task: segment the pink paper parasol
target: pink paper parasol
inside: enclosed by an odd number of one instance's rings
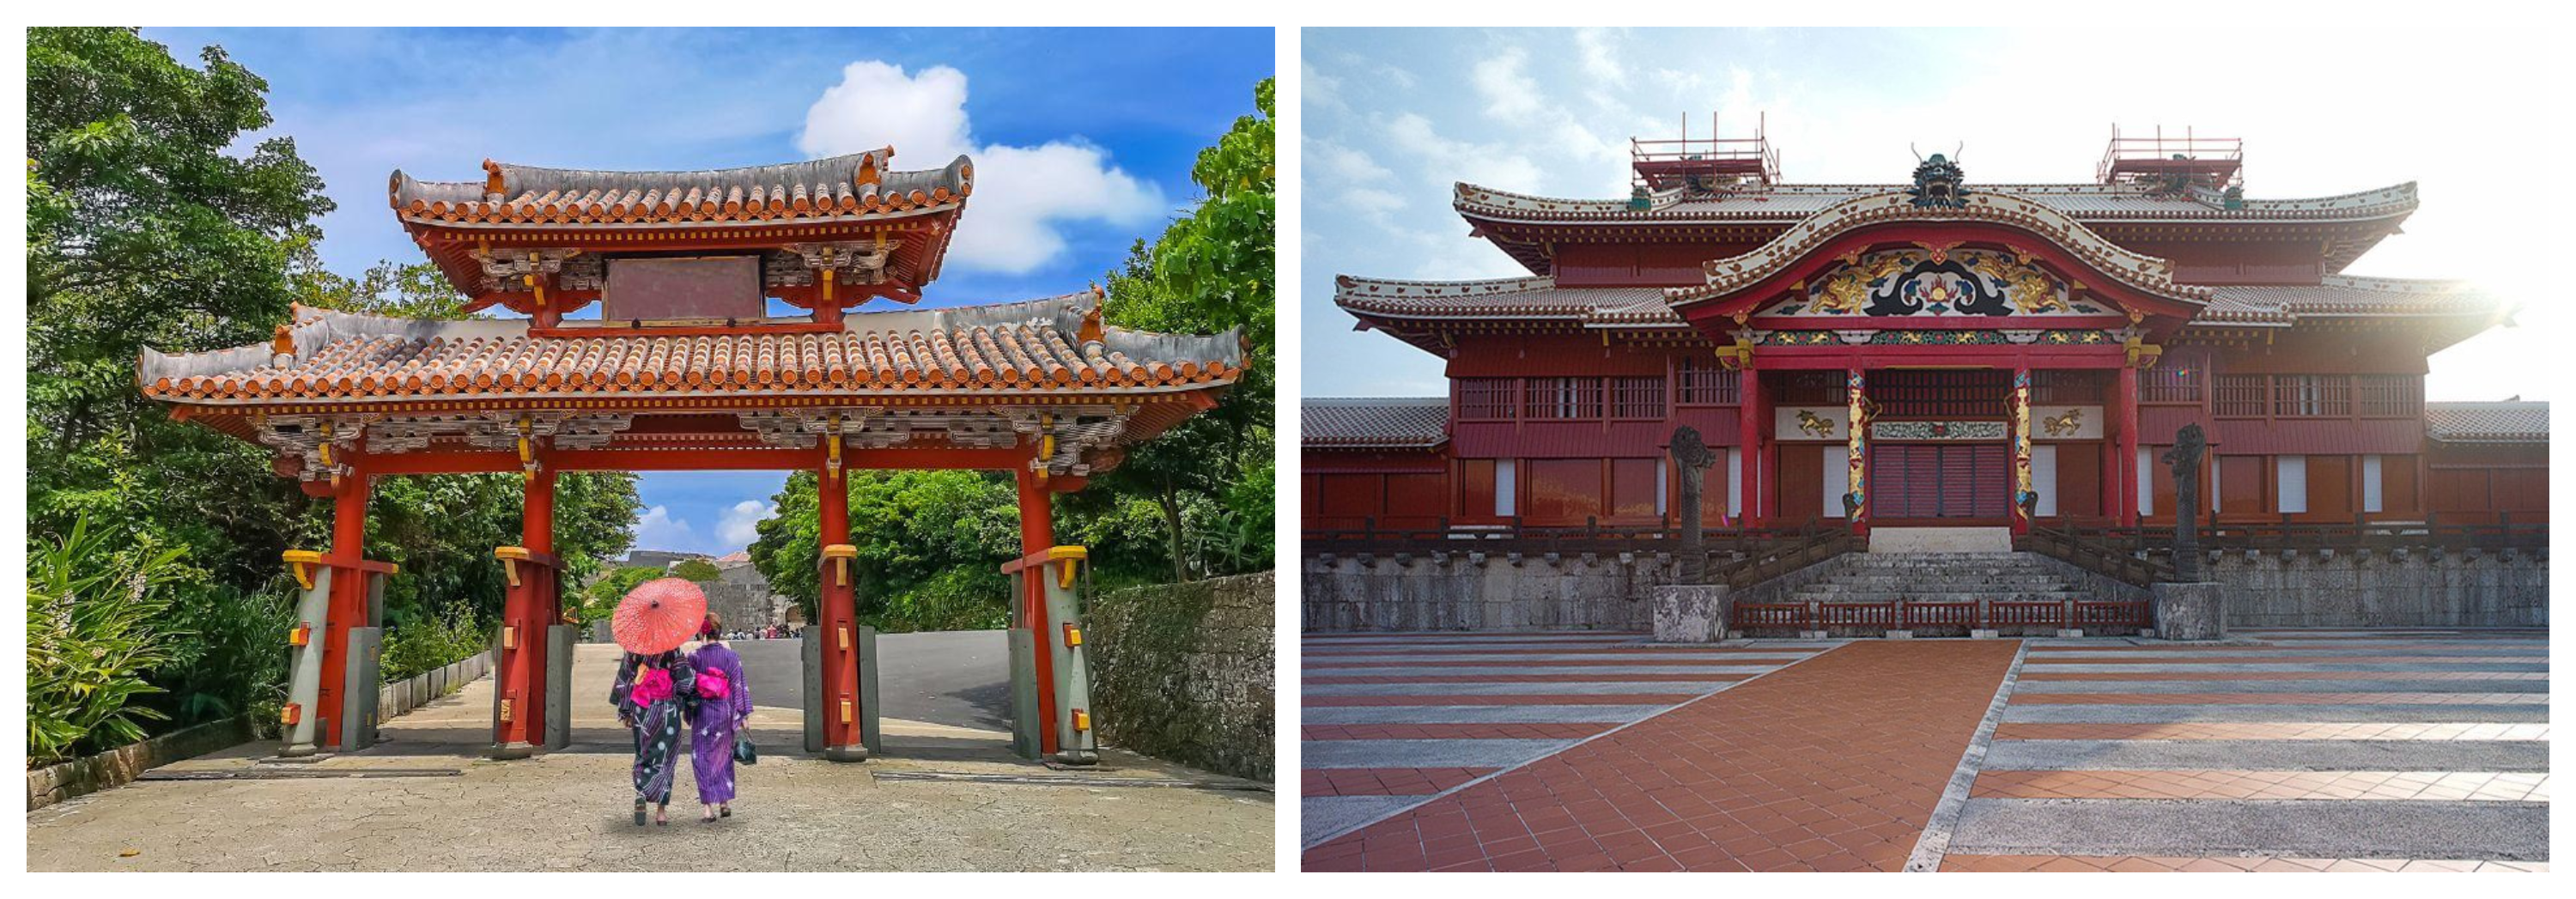
[[[612,629],[616,642],[628,651],[644,655],[657,654],[679,648],[697,633],[706,613],[706,597],[695,583],[679,578],[660,578],[638,585],[619,603],[612,620]]]

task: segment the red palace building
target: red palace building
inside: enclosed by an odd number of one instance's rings
[[[2026,532],[2036,523],[2172,524],[2177,512],[2173,473],[2158,459],[2186,424],[2207,434],[2201,481],[2210,522],[2228,524],[2546,521],[2547,405],[2535,402],[2425,403],[2427,357],[2507,320],[2511,304],[2466,282],[2389,279],[2344,273],[2418,207],[2414,183],[2311,199],[2247,199],[2238,140],[2115,136],[2090,184],[1983,184],[1966,179],[1960,161],[1933,154],[1901,185],[1782,184],[1775,150],[1762,138],[1632,142],[1634,189],[1627,199],[1559,200],[1458,183],[1452,204],[1473,232],[1530,270],[1523,278],[1442,283],[1339,276],[1334,301],[1360,323],[1446,359],[1447,398],[1307,400],[1303,431],[1304,505],[1309,533],[1475,527],[1649,527],[1678,521],[1678,484],[1665,448],[1679,425],[1694,427],[1717,456],[1701,500],[1711,527],[1792,527],[1820,521],[1879,527],[1976,526]]]

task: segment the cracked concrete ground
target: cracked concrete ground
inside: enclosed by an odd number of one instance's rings
[[[862,764],[838,764],[802,757],[800,712],[763,706],[749,724],[763,755],[760,764],[742,769],[734,818],[699,824],[691,776],[683,762],[667,828],[630,824],[629,741],[604,700],[614,668],[614,647],[584,645],[575,667],[573,746],[538,758],[507,762],[484,760],[493,706],[491,678],[386,724],[384,742],[365,751],[292,766],[262,761],[274,744],[251,743],[158,770],[208,772],[292,769],[315,771],[455,770],[452,776],[142,782],[60,803],[27,814],[29,870],[557,870],[590,871],[661,870],[683,857],[694,870],[811,871],[906,870],[1270,870],[1273,864],[1274,798],[1267,790],[1050,784],[1048,778],[1174,778],[1235,787],[1254,785],[1110,749],[1097,769],[1058,773],[1011,756],[1003,733],[888,719],[886,755]],[[891,772],[998,774],[1029,778],[1039,784],[877,780]]]

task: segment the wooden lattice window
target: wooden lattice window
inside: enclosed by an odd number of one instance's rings
[[[2268,400],[2266,375],[2218,375],[2213,380],[2214,415],[2218,417],[2260,418],[2265,416]]]
[[[2043,370],[2033,372],[2032,402],[2045,404],[2089,404],[2103,401],[2111,373],[2100,369],[2080,370]]]
[[[1664,417],[1664,379],[1657,377],[1616,377],[1609,379],[1610,417],[1622,419],[1659,419]]]
[[[1847,373],[1840,371],[1801,370],[1789,372],[1780,380],[1780,405],[1842,405],[1848,402]]]
[[[2359,414],[2365,417],[2397,417],[2408,418],[2420,416],[2422,407],[2422,377],[2415,375],[2361,375],[2356,378],[2359,408]]]
[[[1512,420],[1516,407],[1516,381],[1508,378],[1464,378],[1455,380],[1459,418],[1468,421]]]
[[[1740,401],[1739,372],[1721,367],[1712,361],[1687,358],[1681,361],[1677,370],[1676,403],[1680,405],[1737,405]]]
[[[2010,411],[2012,373],[1995,370],[1929,371],[1896,370],[1873,373],[1866,387],[1869,397],[1880,404],[1884,415],[1899,418],[2002,418]]]
[[[1526,378],[1526,399],[1523,416],[1532,420],[1594,419],[1602,417],[1601,379],[1585,377]]]
[[[2272,404],[2274,417],[2316,417],[2337,418],[2351,416],[2351,378],[2343,376],[2303,375],[2275,375],[2272,384]]]
[[[2204,368],[2187,365],[2173,365],[2144,369],[2140,375],[2140,400],[2147,403],[2196,404],[2202,402],[2206,379]]]

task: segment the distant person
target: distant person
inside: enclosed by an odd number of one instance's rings
[[[653,822],[657,825],[668,825],[667,808],[673,787],[674,772],[673,757],[687,709],[699,705],[696,673],[686,656],[674,649],[648,656],[630,652],[624,654],[610,698],[617,709],[621,723],[631,729],[634,737],[633,783],[636,797],[633,814],[634,825],[643,826],[647,821],[647,805],[653,806]]]
[[[689,657],[689,665],[698,672],[697,686],[701,700],[690,720],[693,749],[692,757],[696,788],[702,804],[702,823],[731,816],[730,801],[736,796],[735,771],[737,733],[752,712],[752,700],[739,655],[725,643],[719,617],[711,611],[700,631],[700,644]]]

